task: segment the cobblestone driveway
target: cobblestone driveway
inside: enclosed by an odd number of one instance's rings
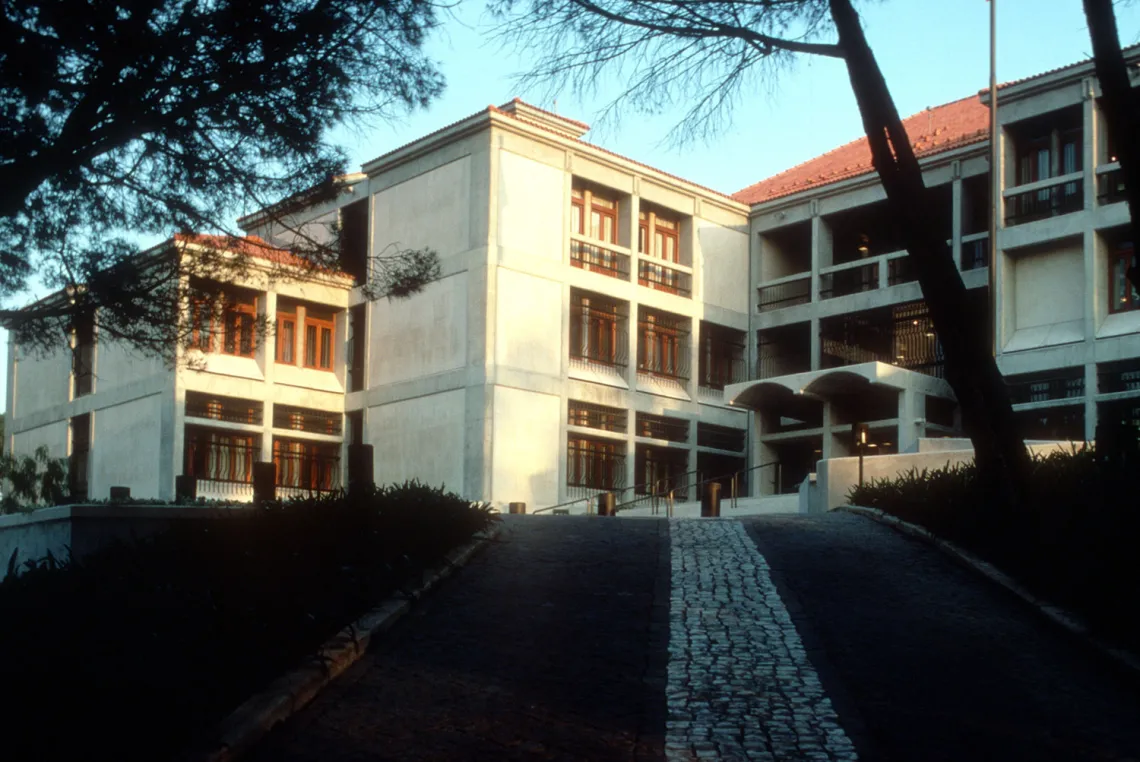
[[[856,760],[854,749],[841,727],[791,620],[769,576],[766,563],[737,521],[681,521],[671,522],[672,568],[671,621],[666,749],[669,760],[701,758],[762,760],[766,762],[802,760]]]

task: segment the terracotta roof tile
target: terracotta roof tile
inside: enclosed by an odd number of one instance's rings
[[[835,149],[799,165],[732,194],[732,198],[743,203],[753,205],[873,172],[869,145],[865,137]],[[989,111],[976,94],[956,101],[922,111],[903,120],[903,124],[919,159],[988,139]]]

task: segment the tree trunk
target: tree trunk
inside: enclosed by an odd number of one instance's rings
[[[957,397],[962,411],[964,427],[973,444],[978,472],[993,507],[1015,515],[1024,509],[1031,463],[1013,413],[1008,392],[991,350],[986,316],[970,308],[966,290],[943,234],[928,223],[937,217],[929,213],[930,201],[919,165],[879,67],[863,33],[859,17],[849,0],[830,0],[831,11],[872,152],[873,162],[887,194],[888,205],[906,240],[909,259],[914,267],[944,352],[947,378]],[[990,243],[992,261],[996,255],[995,241]]]
[[[1107,123],[1108,133],[1113,142],[1124,178],[1125,194],[1129,207],[1131,222],[1131,239],[1134,247],[1140,246],[1140,240],[1137,236],[1136,214],[1140,207],[1140,147],[1136,142],[1140,134],[1140,106],[1132,86],[1120,44],[1112,0],[1083,0],[1093,50],[1095,71],[1102,92],[1101,105]],[[1132,266],[1126,274],[1135,288],[1138,284],[1138,269]]]

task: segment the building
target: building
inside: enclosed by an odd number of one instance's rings
[[[243,342],[239,322],[222,326],[200,369],[168,370],[87,335],[75,337],[93,359],[93,375],[64,355],[39,360],[10,349],[7,439],[16,452],[42,444],[71,457],[90,497],[105,497],[111,485],[130,485],[135,495],[173,496],[175,475],[193,472],[203,494],[246,495],[253,460],[276,460],[282,489],[325,489],[343,482],[346,442],[370,443],[377,482],[419,478],[504,507],[510,500],[549,507],[620,489],[624,500],[669,487],[684,500],[699,480],[743,471],[740,490],[764,497],[796,492],[823,459],[849,455],[852,423],[866,422],[877,453],[912,452],[930,438],[959,436],[955,397],[942,376],[940,347],[861,140],[727,197],[583,141],[588,126],[516,101],[480,112],[370,161],[343,182],[339,198],[298,212],[290,224],[318,237],[333,223],[342,229],[342,273],[316,274],[291,283],[262,277],[233,285],[233,310],[263,317],[276,328],[270,340]],[[936,189],[945,235],[978,310],[993,311],[995,348],[1030,438],[1087,439],[1105,415],[1140,418],[1140,299],[1120,277],[1133,248],[1122,231],[1129,216],[1097,106],[1091,62],[1003,86],[999,99],[1002,209],[990,299],[988,112],[985,97],[971,96],[906,119],[928,186]],[[369,260],[395,247],[435,249],[443,276],[411,299],[368,301],[362,290]],[[287,248],[287,229],[254,215],[239,222],[250,235]]]

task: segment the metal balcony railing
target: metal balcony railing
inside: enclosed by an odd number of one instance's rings
[[[263,422],[263,403],[259,401],[217,396],[194,392],[188,392],[186,396],[185,413],[187,417],[259,425]]]
[[[1012,404],[1021,404],[1082,397],[1084,393],[1084,380],[1083,372],[1079,374],[1074,373],[1027,377],[1010,376],[1005,379]]]
[[[1098,368],[1098,392],[1104,394],[1140,391],[1140,361],[1134,360],[1128,360],[1119,362],[1102,364]]]
[[[966,271],[987,267],[990,259],[989,252],[989,241],[988,232],[979,237],[969,236],[963,238],[961,246],[961,270]]]
[[[697,429],[697,442],[698,446],[736,452],[743,452],[745,448],[746,430],[711,424],[698,422]]]
[[[1016,225],[1050,217],[1080,211],[1084,205],[1083,186],[1083,175],[1078,172],[1057,178],[1030,184],[1030,188],[1026,190],[1015,188],[1005,191],[1005,225]]]
[[[691,298],[692,286],[692,279],[690,274],[681,270],[677,269],[662,261],[650,261],[643,258],[638,261],[638,281],[639,285],[655,290]]]
[[[635,423],[637,436],[653,438],[676,442],[687,442],[689,433],[689,421],[681,419],[638,412],[636,416]]]
[[[1099,204],[1110,204],[1126,200],[1124,178],[1122,170],[1119,167],[1103,172],[1097,171],[1097,195]]]
[[[616,408],[573,400],[568,400],[568,425],[591,428],[605,431],[621,433],[626,432],[628,425],[628,410],[621,408]]]
[[[864,262],[846,263],[820,272],[820,299],[834,298],[877,289],[879,285],[878,278],[879,259]]]
[[[709,362],[702,353],[699,371],[699,387],[721,391],[728,385],[741,382],[747,380],[747,361],[741,356]]]
[[[622,280],[628,281],[630,276],[630,256],[626,254],[597,243],[589,243],[572,238],[570,245],[571,266]]]
[[[911,259],[909,255],[904,255],[886,259],[887,271],[888,285],[892,286],[917,280],[917,274],[915,270]]]
[[[310,449],[301,452],[279,451],[274,454],[274,461],[276,465],[276,484],[280,496],[290,496],[280,488],[296,490],[296,494],[324,493],[341,489],[340,456],[333,451]]]
[[[778,309],[807,303],[811,301],[811,273],[805,273],[758,286],[758,310],[762,311]]]
[[[752,380],[760,380],[809,371],[811,367],[811,360],[809,351],[782,351],[774,350],[762,345],[752,375]]]
[[[342,434],[343,428],[343,414],[282,405],[274,405],[273,414],[273,424],[275,428],[338,436]]]

